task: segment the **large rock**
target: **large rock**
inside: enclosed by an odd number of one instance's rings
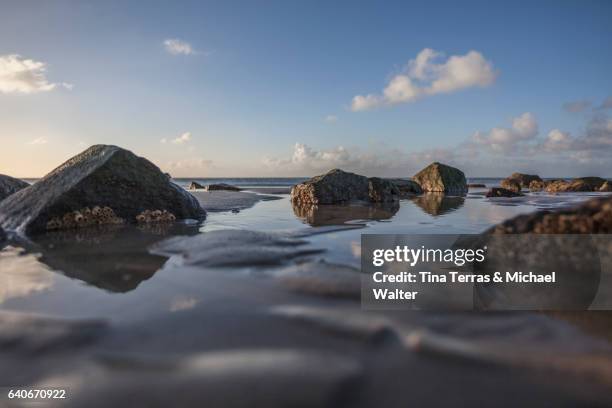
[[[399,190],[401,196],[409,195],[422,194],[423,191],[419,184],[413,180],[405,179],[386,179],[396,185]]]
[[[21,180],[5,175],[0,174],[0,201],[20,190],[21,190],[29,186],[29,184]]]
[[[492,188],[487,192],[486,197],[514,197],[523,196],[523,194],[519,192],[517,192],[503,188]]]
[[[580,177],[582,178],[577,178],[572,181],[575,183],[580,183],[585,184],[591,188],[591,191],[596,191],[600,189],[603,184],[607,182],[607,180],[603,178],[599,177]]]
[[[323,175],[320,175],[294,186],[291,191],[291,199],[294,204],[337,204],[355,201],[384,202],[391,202],[397,200],[399,196],[399,190],[395,185],[387,180],[376,178],[367,179],[367,177],[343,171],[339,169],[334,169]]]
[[[578,207],[572,209],[552,212],[546,210],[524,215],[520,215],[504,222],[492,228],[489,232],[500,234],[532,233],[547,234],[569,234],[573,233],[592,234],[607,234],[612,233],[612,197],[607,197],[602,199],[594,199],[587,202]]]
[[[556,180],[547,184],[546,189],[547,192],[584,192],[599,191],[602,186],[608,181],[599,177],[583,177],[581,178],[577,178],[569,181],[561,180]]]
[[[17,192],[0,203],[0,225],[6,229],[31,234],[53,229],[64,229],[103,224],[155,222],[189,218],[202,219],[207,215],[194,197],[186,191],[172,182],[151,162],[117,146],[95,145],[61,165],[35,184]]]
[[[424,192],[442,192],[452,194],[465,195],[467,192],[467,186],[465,174],[459,169],[436,162],[434,162],[422,170],[413,177],[413,180],[418,183]]]
[[[547,185],[547,184],[545,181],[541,180],[535,180],[531,181],[528,187],[530,191],[534,192],[536,191],[540,191],[544,190]]]

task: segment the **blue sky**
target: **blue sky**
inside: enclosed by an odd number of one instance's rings
[[[513,171],[534,171],[546,176],[612,175],[612,111],[605,102],[612,94],[612,1],[468,2],[318,2],[312,1],[230,2],[65,2],[3,1],[0,16],[0,136],[4,148],[0,150],[0,172],[20,176],[40,176],[92,143],[118,144],[148,158],[175,176],[227,176],[312,175],[336,166],[371,175],[408,177],[432,159],[460,166],[470,176],[503,176]],[[366,109],[356,108],[354,97],[372,95]],[[384,92],[396,78],[404,80],[398,94]],[[416,59],[432,50],[419,77]],[[179,50],[164,45],[165,40],[178,40]]]

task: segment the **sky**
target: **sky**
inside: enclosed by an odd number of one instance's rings
[[[58,1],[0,0],[0,173],[21,177],[40,177],[92,144],[114,144],[134,151],[176,177],[311,176],[336,167],[370,176],[409,177],[434,160],[459,167],[469,176],[504,177],[515,171],[536,173],[546,177],[612,176],[612,1],[604,1],[352,1]]]

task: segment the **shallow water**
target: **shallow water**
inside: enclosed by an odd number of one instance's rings
[[[314,350],[345,357],[364,366],[365,390],[360,403],[366,405],[384,392],[389,405],[402,399],[401,385],[392,378],[409,378],[424,385],[438,378],[442,369],[458,394],[473,381],[550,403],[570,401],[608,401],[597,385],[586,385],[586,373],[598,375],[605,387],[612,386],[612,376],[605,368],[612,351],[610,338],[606,315],[592,314],[569,318],[532,313],[369,313],[360,310],[352,273],[360,264],[360,237],[362,233],[445,234],[478,233],[510,217],[540,209],[562,208],[601,194],[595,193],[546,194],[538,193],[510,199],[485,199],[485,189],[473,189],[465,198],[429,194],[401,201],[399,206],[336,206],[293,208],[286,194],[238,212],[210,212],[204,224],[157,225],[147,228],[129,227],[48,234],[29,242],[12,242],[0,252],[0,311],[26,312],[71,319],[100,319],[108,328],[95,335],[90,345],[82,346],[68,327],[63,342],[86,349],[85,355],[111,354],[130,367],[134,363],[124,353],[136,353],[144,359],[181,356],[208,361],[217,357],[197,354],[231,350],[271,349]],[[16,346],[7,362],[0,347],[0,378],[47,382],[59,370],[78,373],[100,364],[82,361],[82,353],[59,365],[50,364],[47,372],[38,368],[39,360],[13,357],[28,350],[37,334],[31,327],[6,339],[8,350]],[[495,393],[462,393],[462,401],[502,403]],[[266,232],[272,235],[229,234],[219,238],[218,231],[227,229]],[[103,382],[115,375],[112,367],[107,374],[84,374]],[[426,402],[432,395],[414,390],[415,401]],[[488,369],[473,364],[472,359],[505,368]],[[51,346],[41,357],[52,359],[58,354]],[[544,367],[557,367],[552,375],[537,375]],[[595,352],[599,363],[583,363]],[[253,355],[241,351],[240,358],[248,362]],[[526,370],[528,374],[515,375],[514,370]],[[558,360],[559,355],[569,356],[570,360]],[[230,259],[233,266],[218,263]],[[417,357],[424,352],[435,357]]]

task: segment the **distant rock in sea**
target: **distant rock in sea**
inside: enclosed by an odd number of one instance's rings
[[[486,188],[486,185],[481,183],[471,183],[466,186],[469,188]]]
[[[5,175],[0,174],[0,201],[4,200],[4,199],[20,190],[21,190],[29,186],[29,184],[21,180]]]
[[[355,201],[384,202],[391,202],[399,199],[399,190],[396,185],[385,179],[373,178],[368,179],[367,177],[348,172],[338,169],[334,169],[325,174],[314,177],[302,183],[293,186],[291,193],[291,199],[294,204],[337,204]]]
[[[598,177],[583,177],[581,178],[577,178],[569,181],[561,180],[556,180],[547,184],[546,189],[547,192],[584,192],[599,191],[602,186],[608,181]]]
[[[0,203],[0,226],[8,230],[16,230],[28,234],[34,234],[48,230],[74,228],[100,224],[133,223],[147,221],[143,214],[159,212],[167,216],[151,218],[167,220],[191,218],[202,219],[207,215],[194,197],[182,188],[174,184],[151,162],[117,146],[95,145],[64,163],[36,183],[12,195]]]
[[[218,183],[216,184],[210,184],[205,187],[206,192],[207,191],[217,191],[221,190],[226,191],[241,191],[242,189],[238,187],[224,183]]]
[[[516,172],[518,173],[514,173],[509,177],[505,180],[514,180],[519,183],[520,187],[523,188],[529,188],[530,184],[535,181],[540,182],[544,181],[537,175],[533,175],[521,173]]]
[[[442,192],[450,194],[465,195],[468,191],[465,174],[461,170],[438,162],[434,162],[415,175],[412,179],[419,184],[424,192]]]
[[[500,188],[494,187],[495,188],[491,188],[486,194],[486,197],[514,197],[523,196],[523,194],[519,192],[512,191],[504,188]]]
[[[193,181],[189,184],[188,189],[191,190],[204,189],[204,186],[194,181]]]

